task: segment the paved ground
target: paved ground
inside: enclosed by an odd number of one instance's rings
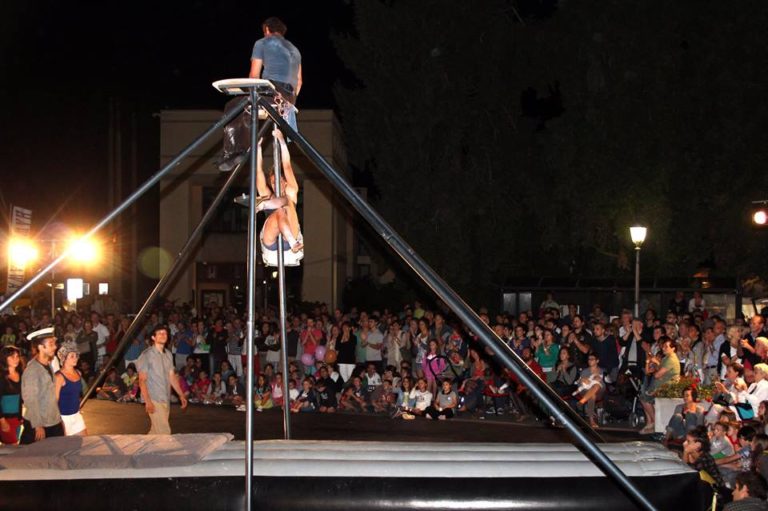
[[[471,417],[460,417],[447,421],[432,421],[420,418],[410,421],[379,415],[339,414],[292,414],[291,419],[292,439],[350,440],[379,440],[409,442],[435,441],[496,442],[570,442],[571,438],[564,429],[548,427],[536,422],[516,423],[507,418],[489,417],[484,420]],[[90,400],[82,410],[90,434],[139,434],[148,432],[149,422],[142,404],[123,404],[106,401]],[[238,439],[245,439],[245,413],[236,411],[230,407],[191,405],[184,412],[175,404],[171,410],[171,426],[174,433],[218,432],[230,432]],[[283,438],[282,413],[280,409],[254,414],[254,438],[258,440]],[[621,442],[641,439],[634,431],[624,428],[601,428],[599,432],[607,442]]]

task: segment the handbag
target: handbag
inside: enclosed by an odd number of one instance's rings
[[[754,419],[755,415],[752,406],[748,403],[737,403],[734,405],[738,415],[741,420],[749,420]]]

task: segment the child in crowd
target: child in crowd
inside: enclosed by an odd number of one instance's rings
[[[222,379],[221,372],[215,372],[208,387],[204,401],[205,404],[222,404],[227,394],[226,384]]]
[[[126,370],[121,376],[125,391],[121,398],[121,402],[133,402],[137,400],[139,391],[138,373],[134,363],[129,363],[126,368]]]
[[[335,413],[337,406],[336,392],[328,385],[324,379],[319,379],[316,384],[315,387],[317,397],[318,411],[322,413]]]
[[[97,399],[102,399],[106,400],[119,401],[124,393],[124,386],[122,380],[118,377],[116,368],[110,368],[101,387],[97,389]]]
[[[313,387],[313,383],[311,377],[305,377],[302,383],[302,388],[295,399],[291,400],[291,412],[295,413],[302,412],[313,412],[317,411],[318,406],[316,393]]]
[[[418,378],[416,387],[410,392],[410,398],[414,403],[413,407],[407,413],[403,413],[402,417],[407,420],[413,419],[417,416],[424,416],[426,409],[432,404],[433,394],[428,389],[428,385],[425,378]]]
[[[393,388],[391,380],[385,379],[382,384],[371,395],[371,401],[374,412],[391,414],[397,400],[397,396]]]
[[[733,455],[735,451],[733,445],[727,436],[727,433],[729,425],[725,422],[716,422],[713,427],[710,451],[712,458],[716,460]]]
[[[190,392],[191,394],[190,402],[195,403],[200,403],[204,401],[210,387],[211,381],[208,377],[207,371],[201,369],[198,379],[192,384]]]
[[[456,408],[458,404],[458,398],[456,393],[452,388],[452,382],[448,379],[442,381],[442,387],[435,400],[434,404],[428,407],[425,411],[426,416],[434,420],[444,420],[454,417]]]
[[[282,373],[278,372],[275,375],[274,381],[271,384],[271,398],[274,406],[279,407],[283,407],[285,400],[285,391],[284,386],[283,377]]]
[[[264,375],[260,374],[257,379],[257,384],[254,393],[254,403],[256,407],[256,411],[260,412],[265,409],[269,409],[273,407],[273,404],[271,396],[272,392],[271,386]]]
[[[706,471],[715,482],[720,488],[725,486],[724,478],[715,461],[710,454],[711,447],[706,427],[702,426],[698,426],[687,432],[683,447],[682,460],[698,471]]]
[[[245,405],[244,401],[245,397],[245,390],[236,375],[233,373],[229,375],[227,382],[227,393],[224,401],[235,406],[236,406],[238,411],[245,411]]]
[[[752,457],[752,442],[756,434],[755,429],[751,426],[742,426],[738,432],[738,450],[732,455],[718,459],[716,462],[724,478],[730,487],[732,487],[736,476],[740,471],[749,471],[752,467],[751,463]]]
[[[352,379],[352,384],[346,388],[342,394],[339,404],[338,410],[358,412],[363,412],[367,411],[367,402],[368,394],[366,389],[362,384],[362,379],[358,376],[354,376]]]

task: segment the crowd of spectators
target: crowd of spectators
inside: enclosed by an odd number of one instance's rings
[[[141,401],[135,364],[156,325],[167,325],[181,388],[190,402],[205,405],[230,405],[245,411],[244,369],[253,362],[256,375],[253,406],[259,411],[288,406],[295,413],[348,413],[385,414],[408,421],[420,417],[444,421],[460,414],[477,417],[508,416],[517,421],[549,418],[529,392],[461,323],[440,308],[427,309],[419,301],[396,310],[330,310],[323,304],[289,315],[285,335],[289,366],[287,378],[281,371],[281,339],[275,310],[258,311],[255,353],[247,353],[245,317],[233,309],[211,304],[200,310],[168,302],[151,313],[98,388],[97,398],[126,402]],[[716,385],[717,397],[705,405],[697,400],[695,385],[684,392],[684,402],[669,421],[663,440],[672,446],[681,444],[683,460],[710,474],[716,485],[735,487],[743,471],[768,475],[768,464],[762,461],[768,386],[768,342],[763,315],[728,323],[723,318],[708,313],[704,299],[697,293],[689,300],[679,292],[661,315],[649,308],[640,319],[625,309],[612,318],[597,305],[584,312],[576,304],[559,305],[550,294],[537,310],[493,315],[482,309],[479,316],[535,373],[597,428],[606,393],[616,393],[635,381],[646,420],[641,434],[656,431],[654,399],[659,388],[684,376],[702,385]],[[86,385],[91,385],[97,372],[122,341],[131,319],[119,313],[90,311],[32,315],[3,315],[1,344],[16,346],[25,358],[32,356],[25,333],[49,325],[55,326],[58,338],[75,342],[80,355],[78,368]]]

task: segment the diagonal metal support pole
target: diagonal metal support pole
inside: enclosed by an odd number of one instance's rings
[[[185,158],[200,145],[211,136],[220,132],[226,124],[230,122],[242,112],[248,100],[245,99],[197,138],[166,165],[156,173],[147,181],[93,227],[87,233],[81,237],[82,241],[88,239],[112,221],[135,202],[172,170]],[[0,304],[0,309],[9,306],[33,285],[59,265],[65,259],[70,256],[72,249],[71,247],[64,251],[44,268],[42,269],[19,289]]]
[[[582,419],[581,424],[562,408],[566,405],[558,398],[553,398],[551,391],[511,348],[504,343],[481,319],[472,309],[394,230],[354,189],[339,172],[334,169],[308,141],[288,124],[266,100],[260,98],[259,103],[280,129],[292,140],[339,192],[387,243],[478,337],[494,354],[545,407],[551,415],[565,426],[582,452],[641,508],[647,510],[655,510],[654,506],[604,452],[588,437],[585,430],[597,435]]]
[[[84,394],[79,405],[82,408],[98,386],[102,383],[109,369],[114,366],[128,344],[134,338],[157,298],[164,293],[169,283],[173,282],[183,268],[184,269],[192,250],[204,233],[205,229],[217,212],[219,206],[240,175],[243,164],[232,171],[202,218],[188,238],[185,244],[179,251],[169,270],[162,276],[133,319],[114,352],[103,366],[93,383]],[[272,121],[268,121],[265,125],[263,132],[270,125]]]

